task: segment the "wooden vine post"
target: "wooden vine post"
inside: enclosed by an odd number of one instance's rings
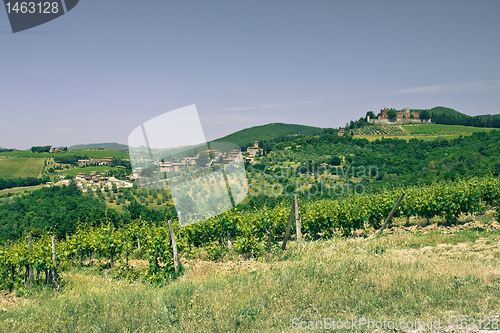
[[[26,282],[27,287],[31,287],[34,281],[34,279],[33,268],[31,264],[28,265],[27,284]],[[30,235],[28,235],[28,244],[29,252],[33,251],[32,250],[32,236]]]
[[[170,239],[172,244],[173,254],[174,267],[175,273],[178,273],[179,269],[179,261],[178,257],[177,248],[175,237],[175,235],[173,231],[173,228],[171,220],[168,220],[169,232]]]
[[[301,228],[300,209],[298,203],[297,194],[295,194],[294,197],[294,208],[295,218],[296,230],[296,234],[297,242],[300,242],[302,234],[301,232]]]
[[[128,255],[128,249],[125,250],[126,262],[126,269],[127,273],[129,271],[129,267],[128,262],[129,262]]]
[[[233,249],[232,242],[231,234],[230,233],[228,229],[227,231],[228,247],[229,250],[232,250]]]
[[[377,235],[381,235],[381,234],[386,227],[388,223],[392,218],[395,212],[402,200],[405,195],[405,194],[404,190],[401,195],[397,201],[395,205],[391,211],[389,215],[385,221],[382,227],[378,232]]]
[[[178,225],[179,223],[178,237],[180,240],[181,236],[181,213],[182,212],[178,211]]]
[[[112,247],[110,250],[110,267],[112,271],[114,267],[114,250]],[[108,226],[108,236],[110,237],[112,236],[113,228],[110,223]]]
[[[271,236],[270,232],[266,227],[265,231],[267,236],[268,244],[268,248],[271,249]],[[260,213],[260,218],[262,222],[262,218],[263,212],[261,208]]]
[[[56,250],[55,236],[53,236],[51,237],[52,247],[52,255],[53,265],[54,267],[50,269],[52,277],[54,287],[56,291],[59,291],[58,277],[57,273]]]
[[[285,237],[282,244],[282,250],[286,250],[286,246],[288,239],[290,235],[290,231],[292,222],[295,218],[296,225],[297,239],[299,242],[301,235],[299,207],[297,203],[297,194],[295,194],[294,197],[292,204],[291,210],[287,227],[285,234]]]
[[[7,242],[7,252],[10,253],[10,239],[8,239]],[[11,265],[11,269],[10,267],[12,277],[14,277],[14,265]]]

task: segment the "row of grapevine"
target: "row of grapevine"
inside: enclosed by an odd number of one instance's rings
[[[406,194],[395,216],[417,216],[429,218],[440,216],[446,219],[448,223],[454,223],[461,213],[472,213],[477,212],[486,205],[492,206],[497,205],[500,198],[500,190],[498,180],[489,178],[483,179],[474,179],[438,183],[428,186],[416,186],[379,193],[360,196],[355,195],[337,200],[328,199],[305,202],[301,207],[302,223],[302,231],[315,238],[319,234],[329,236],[341,232],[345,235],[350,234],[352,230],[373,226],[379,228],[384,219],[388,216],[403,189]],[[282,239],[284,234],[290,210],[289,204],[281,204],[271,210],[237,212],[235,209],[208,220],[181,228],[187,234],[189,242],[196,246],[218,241],[224,238],[227,230],[237,239],[243,237],[251,237],[255,239],[264,239],[267,230],[271,230],[275,238]]]
[[[57,261],[63,268],[72,265],[90,264],[92,256],[101,259],[106,259],[107,267],[114,268],[116,262],[121,262],[115,270],[115,275],[133,277],[142,276],[146,281],[158,282],[175,276],[169,230],[166,220],[160,225],[154,225],[139,218],[133,223],[115,230],[110,223],[104,223],[98,227],[80,227],[76,233],[58,241]],[[227,247],[228,234],[232,239],[236,251],[243,253],[258,251],[259,246],[266,243],[268,235],[276,242],[283,239],[290,212],[290,204],[283,203],[272,209],[264,208],[258,211],[240,211],[234,209],[207,220],[180,228],[178,222],[174,220],[174,231],[181,251],[187,252],[193,247]],[[400,189],[381,193],[347,197],[336,200],[329,199],[303,202],[300,209],[302,224],[302,232],[314,237],[322,236],[329,237],[339,233],[347,235],[353,230],[371,226],[379,228],[381,223],[388,215],[401,193]],[[430,218],[437,216],[441,216],[451,223],[462,213],[476,212],[486,205],[497,205],[500,198],[500,189],[497,179],[480,179],[474,178],[451,183],[440,183],[429,186],[416,186],[404,189],[406,194],[397,211],[395,216],[418,216]],[[23,288],[28,270],[31,266],[36,273],[35,283],[42,284],[47,282],[49,269],[53,267],[50,236],[47,235],[33,241],[32,250],[28,248],[27,239],[21,239],[7,246],[0,246],[0,288]],[[129,270],[128,255],[133,252],[150,262],[148,268],[140,270]]]
[[[158,282],[175,275],[168,225],[164,224],[156,226],[139,219],[132,224],[119,229],[112,227],[110,223],[95,227],[80,227],[76,233],[57,242],[57,248],[56,259],[59,267],[66,268],[71,265],[81,266],[84,261],[88,266],[93,264],[92,258],[97,257],[100,263],[103,258],[107,263],[107,267],[113,268],[117,261],[121,262],[115,273],[120,276],[136,277],[140,274],[146,281]],[[52,259],[51,237],[47,234],[37,239],[33,239],[31,250],[26,239],[21,239],[6,246],[0,247],[0,289],[22,289],[27,288],[27,280],[29,269],[33,269],[34,273],[33,281],[35,285],[46,285],[50,278],[50,269],[55,268]],[[149,264],[147,269],[142,270],[128,271],[128,253],[140,248],[141,257],[148,260]]]

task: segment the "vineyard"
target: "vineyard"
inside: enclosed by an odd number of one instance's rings
[[[139,218],[132,223],[118,229],[113,228],[109,222],[97,227],[79,227],[76,233],[57,241],[57,252],[54,259],[49,234],[31,241],[31,235],[0,247],[0,289],[23,289],[31,283],[42,285],[51,280],[51,270],[56,268],[54,261],[60,270],[71,266],[96,265],[113,269],[115,277],[133,279],[139,278],[155,283],[175,278],[170,231],[166,222],[156,225]],[[379,229],[382,221],[386,218],[404,189],[405,195],[395,215],[407,217],[418,216],[429,219],[440,215],[450,224],[455,222],[461,213],[481,212],[488,206],[497,206],[500,196],[499,180],[491,178],[474,178],[450,183],[439,183],[429,186],[417,186],[369,195],[344,197],[336,200],[299,201],[303,235],[310,239],[327,238],[350,235],[353,230],[372,228]],[[275,247],[283,240],[290,213],[290,204],[283,203],[272,209],[240,212],[234,209],[202,222],[185,226],[180,229],[178,221],[173,220],[173,230],[180,252],[188,254],[195,248],[204,247],[212,258],[216,258],[229,249],[232,240],[235,252],[257,256],[269,247]],[[147,260],[150,264],[144,268],[129,267],[128,260],[131,253],[137,258]]]
[[[495,129],[491,128],[480,128],[468,126],[451,125],[435,124],[420,124],[416,125],[403,125],[402,128],[409,134],[421,136],[424,135],[436,136],[455,135],[470,135],[475,132],[483,131],[488,132]]]
[[[372,126],[366,126],[361,128],[357,130],[357,135],[384,135],[389,136],[404,135],[408,133],[400,126],[390,125],[374,125]]]
[[[2,176],[2,178],[23,178],[32,177],[37,178],[42,171],[45,163],[46,158],[9,158],[0,160],[0,173]]]
[[[434,139],[440,137],[450,138],[455,138],[460,135],[465,136],[471,135],[474,133],[483,131],[488,132],[494,130],[493,128],[480,128],[476,127],[452,125],[434,124],[408,124],[404,125],[376,125],[364,126],[354,131],[355,135],[368,138],[368,139],[382,136],[391,137],[399,137],[404,136],[405,138]]]

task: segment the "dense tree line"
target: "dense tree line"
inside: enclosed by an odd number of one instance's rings
[[[9,239],[13,240],[18,238],[29,232],[34,235],[41,235],[43,231],[51,230],[59,237],[72,233],[77,230],[78,223],[94,225],[98,225],[107,216],[117,225],[120,223],[116,213],[107,209],[98,199],[83,196],[80,190],[75,184],[71,186],[55,186],[34,191],[26,195],[20,197],[16,197],[13,202],[7,203],[0,205],[0,238],[4,240]]]
[[[57,237],[62,238],[75,232],[78,226],[97,226],[106,221],[111,221],[116,228],[140,217],[146,221],[157,223],[164,220],[167,215],[170,219],[177,218],[175,206],[169,206],[164,209],[150,209],[136,202],[129,189],[121,189],[120,191],[131,203],[125,207],[125,212],[121,214],[112,209],[108,209],[103,201],[93,195],[84,195],[74,183],[68,186],[54,186],[47,188],[43,188],[15,198],[13,202],[0,204],[0,241],[17,239],[30,232],[34,237],[40,235],[45,231],[53,231]],[[115,192],[119,191],[114,187]]]
[[[53,158],[56,163],[65,164],[71,164],[75,165],[78,164],[79,157],[77,156],[57,156]]]
[[[450,115],[444,114],[441,114],[432,116],[432,121],[437,124],[456,125],[468,126],[479,127],[496,128],[500,128],[500,117],[488,116],[464,117]]]
[[[33,146],[32,148],[31,146],[31,151],[35,153],[37,153],[50,152],[51,148],[51,146]]]
[[[113,167],[120,166],[125,167],[129,173],[130,171],[131,173],[132,169],[131,164],[129,160],[127,160],[119,158],[118,159],[115,158],[110,162],[109,166]]]
[[[378,139],[372,142],[365,139],[357,139],[348,135],[340,137],[335,134],[326,133],[315,137],[302,138],[292,141],[279,143],[269,142],[274,153],[261,159],[262,167],[267,166],[272,168],[281,162],[291,162],[298,163],[302,166],[326,163],[332,166],[339,165],[343,168],[366,168],[370,166],[376,166],[378,171],[376,177],[378,181],[384,183],[396,181],[408,184],[416,184],[422,181],[427,182],[438,180],[453,180],[464,177],[489,175],[500,176],[500,157],[498,153],[498,142],[500,142],[500,131],[495,130],[490,132],[477,132],[470,136],[461,137],[451,140],[444,139],[428,140],[420,140]],[[255,164],[253,168],[260,168]]]
[[[33,186],[43,184],[51,180],[48,176],[44,176],[40,178],[31,177],[14,179],[6,179],[0,178],[0,190],[18,187]]]

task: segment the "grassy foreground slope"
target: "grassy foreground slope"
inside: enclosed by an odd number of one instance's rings
[[[456,319],[468,318],[498,320],[500,312],[500,275],[498,269],[500,233],[494,232],[464,231],[444,234],[441,230],[421,233],[400,233],[379,237],[324,240],[300,243],[290,242],[287,251],[273,250],[257,260],[245,258],[230,254],[218,262],[209,262],[194,258],[182,260],[186,272],[181,278],[162,287],[156,287],[138,282],[117,281],[111,278],[111,271],[93,268],[73,269],[62,274],[64,284],[60,295],[47,290],[34,291],[28,300],[10,295],[11,303],[4,296],[0,318],[0,332],[91,332],[295,332],[293,324],[302,321],[324,322],[325,317],[346,322],[368,317],[372,321],[392,321],[397,324],[419,321],[434,322],[440,319],[441,329]],[[354,332],[373,331],[358,325]],[[141,265],[136,260],[131,265]]]
[[[45,163],[46,158],[9,158],[0,160],[0,177],[5,178],[17,178],[38,177],[42,171]]]

